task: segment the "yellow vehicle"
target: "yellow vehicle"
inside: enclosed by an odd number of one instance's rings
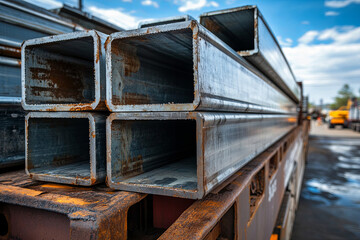
[[[352,102],[349,98],[347,105],[348,106],[341,106],[339,109],[331,111],[329,113],[330,120],[329,121],[329,128],[334,128],[336,124],[337,125],[342,125],[345,129],[348,125],[349,110],[352,103]]]

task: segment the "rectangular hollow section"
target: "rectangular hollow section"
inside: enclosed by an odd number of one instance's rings
[[[193,103],[194,99],[193,48],[193,38],[191,29],[183,29],[174,31],[123,38],[113,40],[111,44],[111,73],[112,105],[132,105],[155,104],[168,104]]]
[[[135,121],[129,120],[113,120],[111,126],[111,181],[115,184],[135,184],[149,187],[172,188],[184,190],[197,190],[197,168],[196,145],[196,124],[195,120],[139,120]]]
[[[65,178],[76,179],[80,178],[85,179],[90,179],[90,158],[89,123],[89,119],[85,118],[28,118],[28,125],[27,148],[27,167],[30,174],[38,174],[52,176],[60,179]]]
[[[68,104],[91,103],[95,100],[95,86],[94,40],[91,36],[86,37],[59,41],[26,46],[25,51],[25,102],[32,105],[41,104]]]
[[[255,47],[255,31],[254,18],[255,8],[249,8],[247,9],[237,10],[221,13],[222,12],[211,14],[205,14],[200,17],[200,23],[206,28],[218,37],[233,49],[236,51],[240,51],[253,50]]]

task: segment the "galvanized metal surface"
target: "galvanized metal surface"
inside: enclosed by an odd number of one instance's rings
[[[106,35],[96,31],[92,30],[29,40],[24,43],[22,47],[22,104],[25,110],[50,111],[73,111],[96,110],[106,110],[105,101],[105,56],[103,44],[106,39]]]
[[[115,112],[124,111],[182,111],[205,110],[255,112],[290,113],[296,112],[296,105],[283,93],[268,80],[228,46],[215,36],[195,21],[189,21],[111,34],[106,42],[107,80],[107,105],[110,110]]]
[[[192,16],[188,15],[182,15],[180,16],[170,17],[157,19],[145,21],[140,22],[138,28],[154,27],[155,26],[163,25],[180,22],[184,22],[192,20],[195,20]]]
[[[182,197],[187,198],[201,198],[233,174],[248,162],[294,128],[296,124],[291,115],[267,115],[218,113],[184,112],[164,112],[160,113],[112,113],[107,120],[107,181],[110,187],[117,189],[156,194]]]
[[[267,24],[259,10],[256,6],[246,6],[242,7],[205,13],[200,16],[200,23],[208,29],[250,62],[256,66],[261,72],[267,76],[296,102],[300,102],[300,89],[296,82],[295,78],[290,66],[285,57],[274,35]]]
[[[128,212],[129,208],[146,197],[147,195],[120,191],[113,191],[104,185],[100,185],[90,188],[82,188],[63,185],[32,181],[21,171],[0,174],[0,217],[4,216],[5,220],[1,223],[7,223],[8,227],[7,229],[2,225],[6,231],[0,237],[0,239],[75,239],[81,240],[88,239],[127,239],[128,229]]]
[[[203,199],[197,201],[181,215],[178,219],[159,239],[207,239],[227,212],[233,205],[235,208],[234,224],[235,228],[234,239],[269,239],[275,224],[277,214],[273,214],[269,209],[278,208],[274,203],[280,206],[281,200],[285,190],[281,181],[284,177],[283,168],[285,162],[289,160],[289,156],[280,154],[286,140],[287,142],[291,135],[295,140],[300,138],[305,142],[308,140],[299,135],[300,129],[298,128],[275,144],[250,162],[234,175],[236,178],[218,192],[210,194]],[[265,191],[256,204],[251,215],[251,205],[249,204],[253,179],[263,169],[265,169]],[[279,163],[276,172],[269,178],[269,163],[274,154],[279,154]],[[274,188],[272,185],[273,179],[278,179],[278,188]],[[294,149],[293,145],[297,145],[300,142],[294,141],[290,146],[289,153]],[[274,201],[268,201],[271,194]]]
[[[105,157],[106,152],[105,139],[105,121],[106,115],[101,114],[85,113],[58,112],[54,113],[32,112],[27,115],[25,120],[26,126],[26,130],[25,134],[26,140],[26,172],[32,179],[45,181],[78,185],[89,186],[104,181],[106,173],[105,168]]]
[[[0,169],[15,166],[24,165],[25,155],[25,123],[24,125],[25,114],[21,108],[22,107],[15,107],[7,108],[2,106],[0,109]]]

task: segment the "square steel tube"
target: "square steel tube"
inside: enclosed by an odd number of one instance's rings
[[[0,169],[5,168],[24,165],[25,155],[25,123],[24,125],[25,114],[20,105],[8,107],[0,106]]]
[[[206,110],[241,112],[254,112],[291,113],[296,111],[296,105],[270,81],[218,38],[195,21],[182,22],[145,28],[111,34],[106,43],[107,100],[106,102],[109,109],[114,112],[143,111],[183,111]]]
[[[295,116],[291,115],[232,114],[228,113],[182,112],[159,112],[157,113],[114,113],[109,116],[106,123],[107,141],[107,182],[110,188],[137,192],[197,199],[200,199],[237,171],[248,162],[278,140],[296,126]]]
[[[270,28],[264,19],[257,6],[243,6],[243,7],[228,9],[205,13],[200,16],[200,23],[250,62],[269,78],[297,103],[300,101],[300,89],[296,82],[296,79],[286,58],[282,51],[280,46]]]
[[[105,124],[106,116],[101,114],[76,112],[32,112],[27,115],[25,120],[26,126],[25,136],[26,138],[25,152],[26,162],[25,161],[26,172],[32,179],[44,181],[77,185],[88,186],[104,181],[106,173],[105,168],[106,149],[105,148]]]
[[[46,37],[25,41],[22,47],[22,104],[25,110],[40,111],[74,111],[97,110],[106,110],[105,102],[105,56],[103,43],[105,42],[107,35],[93,30],[89,31],[78,32]]]

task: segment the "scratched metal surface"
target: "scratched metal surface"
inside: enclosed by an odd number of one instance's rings
[[[254,112],[291,113],[296,112],[296,105],[270,81],[218,38],[195,21],[188,21],[117,33],[110,35],[106,43],[107,65],[107,105],[110,110],[115,112],[126,111],[182,111],[205,110],[248,112]]]
[[[248,60],[267,76],[296,102],[300,102],[300,89],[292,72],[291,68],[278,43],[262,15],[256,6],[246,6],[242,7],[205,13],[200,16],[200,23],[203,25],[241,55]]]
[[[24,165],[25,159],[25,123],[24,125],[25,114],[21,107],[11,107],[13,108],[0,107],[0,168],[4,168],[18,165]]]
[[[106,152],[105,145],[105,115],[88,113],[81,113],[59,112],[53,113],[31,112],[26,117],[26,171],[29,176],[36,180],[87,186],[104,181],[105,179],[105,156]]]
[[[50,111],[72,111],[95,110],[105,110],[105,61],[104,44],[107,35],[93,30],[34,39],[29,40],[24,43],[22,49],[22,104],[25,110]]]
[[[295,127],[296,123],[291,115],[270,115],[192,112],[161,112],[159,113],[113,113],[107,120],[107,173],[109,186],[116,189],[189,198],[201,198],[229,177],[252,159]]]

